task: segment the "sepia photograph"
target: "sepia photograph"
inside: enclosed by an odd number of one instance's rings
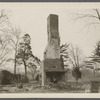
[[[83,95],[91,94],[96,93],[96,94],[100,93],[100,3],[0,3],[0,95],[4,95],[15,94],[19,94],[24,96],[32,94],[30,95],[32,96],[36,94],[39,98],[42,93],[44,98],[46,94],[51,98],[51,94],[53,94],[60,98],[61,95],[65,95],[65,97],[69,95],[71,96],[76,94]]]

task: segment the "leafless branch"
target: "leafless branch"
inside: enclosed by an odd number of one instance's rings
[[[83,61],[82,57],[83,59],[81,52],[79,48],[76,48],[71,45],[68,53],[69,53],[68,56],[69,54],[68,58],[69,56],[69,64],[72,64],[74,68],[75,67],[79,67],[80,68],[84,65]]]
[[[85,18],[93,18],[98,19],[98,16],[97,16],[90,14],[76,14],[77,16],[78,17],[71,20],[79,20]]]

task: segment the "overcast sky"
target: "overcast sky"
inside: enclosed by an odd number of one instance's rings
[[[1,4],[0,5],[0,9],[5,9],[10,10],[10,20],[13,25],[20,27],[22,31],[27,33],[30,34],[31,38],[31,44],[33,53],[37,56],[42,60],[43,58],[43,53],[47,44],[47,18],[49,14],[57,14],[59,17],[59,31],[61,39],[61,43],[70,43],[79,47],[80,47],[83,52],[85,56],[90,56],[92,52],[97,41],[100,40],[100,25],[92,25],[89,27],[83,27],[88,23],[93,22],[97,22],[100,20],[95,20],[91,18],[87,18],[79,20],[72,20],[77,17],[76,14],[83,14],[88,13],[93,14],[97,15],[96,14],[93,10],[93,8],[98,8],[99,10],[100,3],[96,4],[81,4],[83,3],[79,4],[73,3],[75,4],[59,3],[30,3],[32,4],[26,3],[13,3],[15,4],[7,3],[8,4],[3,3]]]

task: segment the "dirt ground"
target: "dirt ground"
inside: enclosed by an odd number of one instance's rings
[[[85,92],[84,87],[81,86],[83,85],[78,85],[74,84],[70,85],[62,85],[64,84],[58,85],[54,84],[45,86],[46,87],[42,87],[40,83],[36,81],[33,81],[29,83],[22,83],[24,84],[20,83],[9,85],[0,85],[0,93],[84,93]]]

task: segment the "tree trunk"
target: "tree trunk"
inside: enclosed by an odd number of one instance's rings
[[[30,68],[32,74],[33,80],[34,78],[34,72],[32,68]]]
[[[18,52],[15,52],[15,56],[14,67],[14,75],[16,75],[16,53]]]
[[[78,79],[76,79],[77,83],[78,85]]]
[[[95,74],[95,69],[93,69],[93,74],[95,77],[96,72]]]
[[[27,67],[25,65],[25,81],[27,81]]]
[[[25,60],[23,59],[25,71],[25,82],[27,82],[27,68]]]

